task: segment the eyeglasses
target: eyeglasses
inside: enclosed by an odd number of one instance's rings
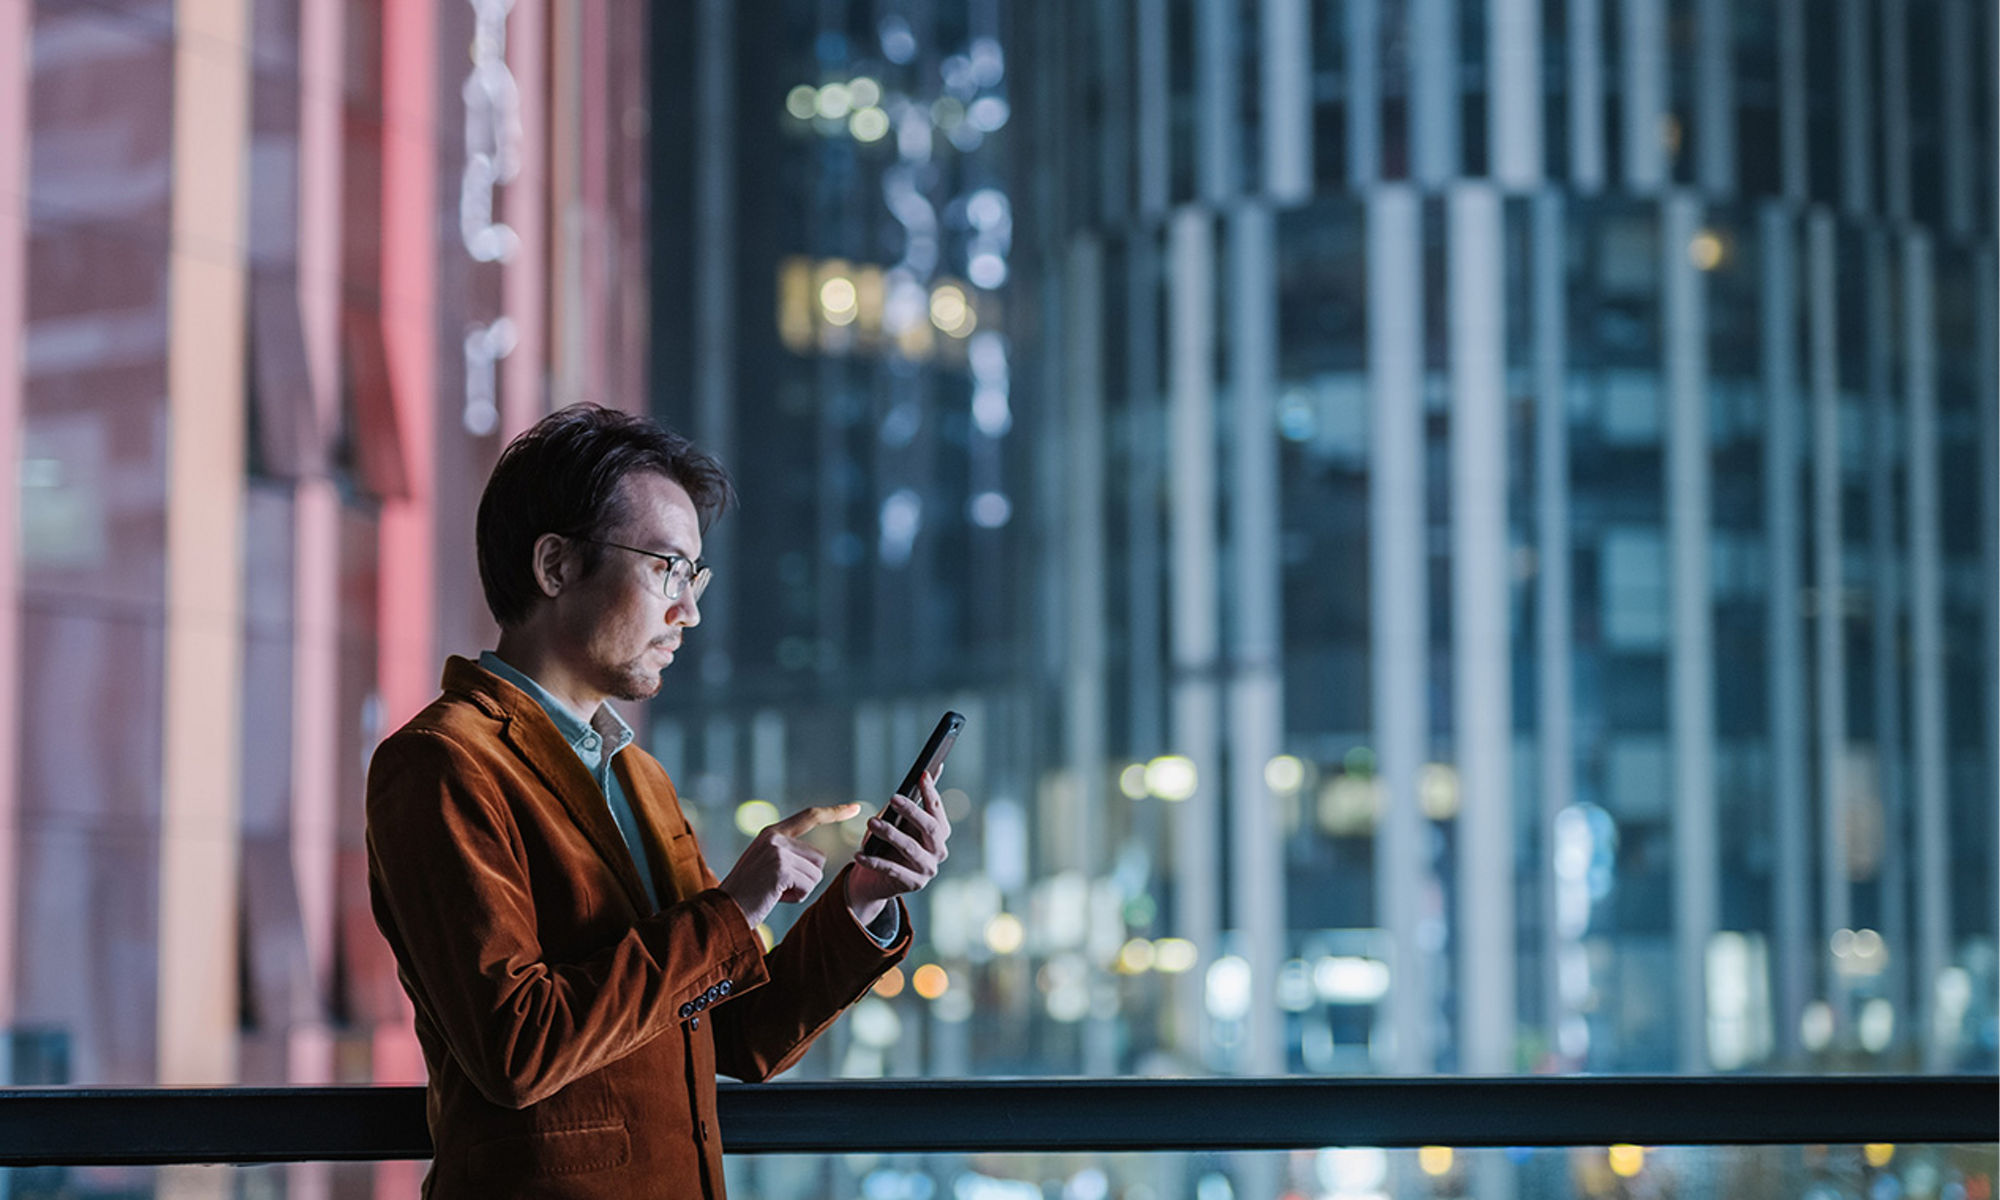
[[[703,562],[689,560],[679,555],[663,554],[623,544],[579,536],[577,540],[626,551],[658,560],[666,564],[665,569],[657,573],[661,592],[669,603],[677,602],[685,593],[690,601],[698,603],[712,576],[711,568]]]

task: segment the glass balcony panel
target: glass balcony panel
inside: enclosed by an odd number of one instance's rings
[[[1699,1146],[1602,1146],[1537,1149],[1385,1149],[1354,1147],[1251,1153],[733,1155],[726,1160],[728,1193],[737,1200],[1145,1200],[1397,1200],[1509,1195],[1519,1200],[1590,1200],[1646,1196],[1781,1196],[1990,1200],[2000,1165],[2000,1145],[1891,1145]],[[228,1167],[94,1168],[53,1167],[0,1171],[0,1194],[19,1200],[67,1200],[72,1197],[198,1197],[216,1200],[326,1200],[391,1194],[421,1176],[420,1163],[306,1163]]]

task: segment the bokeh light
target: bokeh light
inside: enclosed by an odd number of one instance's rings
[[[945,995],[950,988],[950,980],[946,971],[938,964],[924,964],[916,969],[912,977],[912,985],[917,994],[927,1000],[936,1000]]]
[[[735,809],[734,822],[739,832],[748,837],[753,837],[764,829],[778,820],[781,814],[773,803],[760,799],[751,799],[743,802]]]

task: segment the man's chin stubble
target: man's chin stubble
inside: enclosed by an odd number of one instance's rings
[[[647,671],[642,668],[635,667],[624,674],[622,682],[624,690],[614,693],[619,699],[629,702],[640,702],[651,699],[659,693],[662,685],[661,671]]]

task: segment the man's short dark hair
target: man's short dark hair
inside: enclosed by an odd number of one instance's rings
[[[476,538],[479,573],[488,605],[498,624],[506,628],[525,620],[542,594],[532,572],[533,545],[548,532],[571,538],[604,538],[627,516],[618,500],[618,484],[634,472],[655,472],[677,482],[690,496],[704,531],[733,501],[732,485],[720,464],[683,437],[648,420],[593,404],[576,404],[552,413],[512,441],[503,451],[487,483],[477,511]],[[584,575],[596,571],[605,548],[585,541],[581,546]]]

